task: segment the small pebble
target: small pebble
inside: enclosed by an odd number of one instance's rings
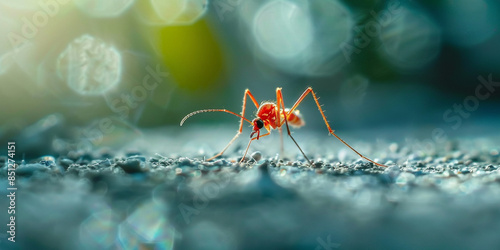
[[[492,171],[496,169],[496,167],[490,164],[491,165],[487,165],[485,168],[486,171]]]
[[[323,162],[319,161],[314,163],[313,164],[314,168],[321,168],[323,166]]]
[[[140,160],[134,159],[127,159],[129,160],[117,162],[117,165],[121,167],[126,173],[138,173],[143,171],[141,166],[142,164]]]
[[[260,151],[257,151],[251,154],[251,158],[252,158],[256,161],[260,161],[262,157],[262,155]]]
[[[68,169],[69,166],[74,163],[71,159],[65,158],[61,158],[63,159],[59,159],[59,163],[64,169]]]

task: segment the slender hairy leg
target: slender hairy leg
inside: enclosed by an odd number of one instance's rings
[[[252,94],[247,88],[244,93],[242,110],[241,113],[241,117],[239,129],[237,133],[231,140],[224,148],[221,152],[210,158],[205,161],[210,161],[222,155],[227,149],[238,137],[242,132],[243,127],[243,123],[245,120],[249,121],[245,118],[244,118],[246,107],[247,96],[249,96],[252,101],[258,110],[259,106],[259,104],[258,103]]]
[[[368,161],[373,163],[378,166],[384,167],[388,167],[387,166],[376,162],[366,157],[357,151],[343,140],[334,133],[334,130],[332,130],[320,105],[318,99],[315,94],[311,87],[308,87],[304,92],[298,99],[291,109],[290,109],[288,113],[292,113],[308,94],[312,94],[312,95],[317,106],[325,123],[330,134],[334,135],[334,136],[353,151],[362,158]]]
[[[252,137],[254,138],[251,138],[248,144],[244,154],[241,159],[240,162],[241,163],[245,157],[249,149],[250,145],[252,141],[257,139],[257,137]],[[269,134],[271,133],[270,130],[266,130],[269,131],[265,134],[259,136],[259,139],[265,136],[271,135]]]
[[[280,138],[280,155],[284,155],[284,149],[283,136],[282,127],[279,127],[278,130],[279,130]]]
[[[291,138],[305,158],[309,163],[312,167],[312,163],[303,151],[291,134],[288,123],[288,115],[285,109],[281,88],[277,88],[276,92],[277,98],[278,113],[277,115],[278,127],[282,127],[281,118],[279,113],[280,109],[280,105],[282,107],[284,116],[284,119],[289,137]],[[290,113],[291,111],[287,112]]]

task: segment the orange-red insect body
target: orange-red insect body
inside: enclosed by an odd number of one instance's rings
[[[280,125],[285,123],[284,119],[285,119],[283,111],[281,113],[279,118],[281,123],[278,123],[278,118],[277,111],[278,113],[278,108],[275,103],[267,102],[262,104],[261,105],[257,113],[257,117],[261,119],[264,122],[264,126],[269,130],[271,126],[274,129],[278,128]],[[296,127],[300,127],[306,124],[305,123],[300,115],[299,111],[296,110],[288,115],[288,121],[289,125]],[[285,109],[285,112],[289,113],[289,109]]]
[[[252,121],[253,125],[253,131],[250,136],[251,138],[256,132],[258,140],[260,136],[260,130],[263,126],[267,130],[280,128],[285,122],[285,113],[288,113],[288,124],[294,127],[300,127],[306,124],[300,115],[300,111],[296,110],[290,114],[288,107],[284,113],[282,109],[280,114],[278,115],[279,110],[276,104],[271,102],[266,102],[261,104],[257,112],[257,118]]]

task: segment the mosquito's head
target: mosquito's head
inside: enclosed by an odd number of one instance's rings
[[[256,118],[252,121],[253,125],[253,131],[250,136],[250,139],[256,132],[257,134],[257,139],[259,139],[260,133],[260,128],[261,130],[264,126],[264,122],[259,118]]]

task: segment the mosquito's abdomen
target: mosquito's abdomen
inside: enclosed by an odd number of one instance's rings
[[[301,113],[297,110],[294,110],[294,112],[290,114],[289,113],[288,120],[289,125],[291,125],[295,127],[300,127],[305,125],[305,121],[304,120],[300,114]],[[290,111],[288,110],[290,109],[286,109],[286,112]]]

